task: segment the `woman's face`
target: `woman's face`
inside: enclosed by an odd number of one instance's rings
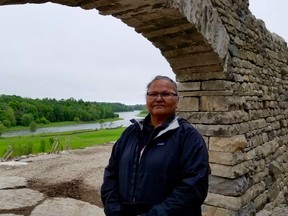
[[[156,80],[154,81],[153,81],[147,92],[146,101],[146,105],[149,112],[152,118],[155,117],[159,117],[163,119],[165,119],[175,112],[178,103],[179,97],[175,94],[177,93],[173,85],[170,81],[166,80]]]

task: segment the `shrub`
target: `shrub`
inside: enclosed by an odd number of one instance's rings
[[[50,146],[52,146],[54,142],[54,138],[50,137],[52,138],[49,138],[49,142]]]
[[[37,128],[37,125],[35,121],[34,121],[30,123],[30,132],[36,132]]]
[[[74,121],[78,123],[80,122],[80,118],[78,117],[74,117]]]
[[[5,119],[4,121],[3,119],[3,125],[8,128],[10,128],[12,125],[10,120]]]
[[[0,138],[2,134],[6,128],[2,123],[0,120]]]
[[[41,139],[39,148],[39,152],[46,152],[46,141],[43,139]]]
[[[23,145],[19,144],[17,145],[13,144],[13,154],[14,158],[16,156],[28,155],[33,153],[33,143],[29,142],[31,143],[21,144]]]
[[[32,121],[33,123],[34,119],[33,115],[29,113],[30,114],[23,114],[21,120],[22,125],[27,126],[29,126],[31,123]]]
[[[41,124],[48,124],[51,122],[49,121],[43,116],[43,118],[42,116],[39,120],[39,117],[36,121],[36,123]]]

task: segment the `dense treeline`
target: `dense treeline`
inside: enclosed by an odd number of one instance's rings
[[[59,100],[46,98],[42,99],[23,98],[19,96],[0,95],[0,123],[6,127],[11,127],[19,125],[29,126],[32,122],[36,122],[38,124],[46,124],[50,122],[73,121],[93,121],[103,119],[119,117],[115,112],[132,111],[137,109],[142,110],[144,105],[137,105],[129,106],[119,103],[88,102],[81,100],[76,100],[72,98],[64,100],[65,99]]]

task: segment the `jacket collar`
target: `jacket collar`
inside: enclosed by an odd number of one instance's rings
[[[155,138],[160,136],[171,130],[173,130],[179,127],[180,126],[178,121],[178,117],[175,115],[174,115],[169,118],[162,124],[164,127],[158,134]],[[147,124],[147,122],[150,122],[150,114],[149,114],[143,119],[135,119],[129,120],[133,123],[139,126],[140,130],[143,130],[144,126],[144,124]]]

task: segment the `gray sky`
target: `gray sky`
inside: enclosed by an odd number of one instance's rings
[[[174,79],[176,78],[169,65],[159,51],[146,39],[122,22],[110,16],[100,16],[97,10],[91,10],[87,11],[80,8],[74,8],[48,3],[47,4],[35,5],[0,6],[0,94],[15,95],[33,98],[48,98],[65,99],[73,97],[78,100],[104,102],[118,102],[126,104],[145,104],[145,86],[153,77],[159,74],[168,76]],[[250,9],[256,17],[262,19],[270,31],[278,34],[288,41],[288,30],[287,26],[288,14],[288,0],[250,0]]]

